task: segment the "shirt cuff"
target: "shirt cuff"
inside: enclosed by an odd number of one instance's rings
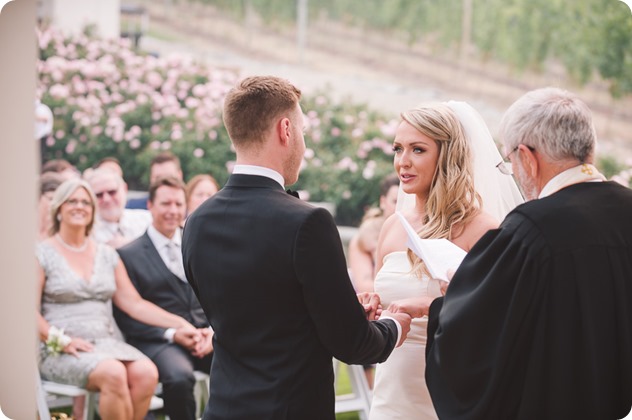
[[[170,343],[173,343],[174,340],[174,336],[176,332],[176,329],[174,328],[169,328],[167,329],[166,329],[163,335],[164,339]]]
[[[391,317],[387,316],[382,316],[381,315],[380,320],[388,319],[393,320],[396,325],[398,333],[397,336],[397,340],[395,346],[396,348],[398,344],[399,344],[402,332],[402,328],[399,322],[395,319]]]

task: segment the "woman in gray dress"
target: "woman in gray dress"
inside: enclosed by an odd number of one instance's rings
[[[130,280],[123,265],[114,249],[104,244],[98,244],[88,237],[94,221],[95,197],[87,182],[77,179],[72,179],[61,184],[54,194],[51,204],[52,226],[51,237],[38,244],[37,251],[39,278],[37,299],[41,306],[38,315],[38,327],[41,344],[39,367],[42,377],[49,380],[80,386],[100,393],[99,412],[102,419],[142,419],[146,413],[157,382],[158,373],[154,364],[140,352],[120,339],[111,316],[110,300],[122,310],[142,322],[166,328],[194,328],[184,319],[165,311],[140,297]]]

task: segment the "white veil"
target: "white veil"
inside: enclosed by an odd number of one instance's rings
[[[483,210],[493,216],[500,222],[515,206],[525,202],[512,176],[503,174],[495,166],[502,160],[501,156],[485,122],[476,110],[467,103],[458,101],[450,101],[446,103],[455,113],[462,125],[470,148],[473,160],[473,172],[475,188],[481,197]],[[397,211],[410,211],[415,205],[415,197],[411,194],[404,193],[400,183],[400,188],[397,201]]]

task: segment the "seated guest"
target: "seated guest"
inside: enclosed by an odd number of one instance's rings
[[[41,305],[37,317],[39,336],[42,341],[39,354],[39,370],[44,379],[77,386],[100,392],[99,411],[101,419],[144,419],[157,382],[156,366],[140,352],[115,336],[111,318],[110,301],[133,318],[165,328],[182,328],[188,331],[197,331],[180,316],[172,314],[141,298],[131,283],[123,265],[114,249],[104,244],[99,244],[89,237],[94,220],[95,198],[90,186],[83,180],[71,179],[58,186],[51,203],[52,228],[51,237],[38,244],[36,251],[39,277],[37,302]]]
[[[139,237],[151,223],[151,215],[147,210],[135,209],[125,209],[127,190],[127,185],[118,174],[110,170],[101,168],[93,171],[87,179],[93,190],[97,199],[97,215],[93,235],[95,241],[106,243],[113,247],[117,248]]]
[[[186,279],[182,262],[180,225],[185,217],[185,194],[183,182],[174,177],[160,178],[150,186],[148,206],[153,218],[152,224],[144,235],[118,250],[133,283],[142,297],[169,311],[182,317],[199,329],[195,331],[180,329],[153,327],[137,321],[115,309],[115,318],[128,343],[133,345],[152,359],[158,368],[160,381],[163,386],[164,411],[172,419],[195,419],[194,370],[209,372],[212,355],[212,334],[205,314]]]
[[[351,239],[348,249],[348,262],[352,281],[357,292],[374,292],[373,284],[375,265],[375,251],[377,247],[377,241],[382,225],[387,218],[394,213],[398,194],[399,179],[397,174],[391,174],[383,179],[380,186],[379,209],[369,209],[363,218],[357,234]]]
[[[150,185],[158,179],[158,178],[166,176],[173,176],[181,180],[184,180],[179,158],[171,152],[162,152],[155,156],[150,163],[150,170],[149,183]],[[133,209],[147,209],[147,197],[141,197],[128,200],[126,207]]]
[[[106,169],[114,172],[122,178],[124,179],[123,172],[122,168],[118,159],[114,157],[106,157],[97,162],[93,167],[93,169]]]
[[[187,202],[187,214],[191,214],[194,211],[207,199],[214,195],[219,190],[219,186],[216,180],[211,175],[205,174],[200,174],[193,177],[187,184],[185,189]]]
[[[39,240],[43,240],[49,237],[50,230],[52,226],[52,221],[50,215],[50,204],[55,191],[64,180],[63,175],[53,172],[45,172],[40,177],[39,183],[40,185],[40,195],[38,203],[38,229],[39,233],[38,236]]]
[[[71,178],[75,178],[80,177],[81,173],[77,169],[77,168],[65,159],[52,159],[44,162],[41,168],[41,174],[49,172],[53,172],[61,174],[65,180]]]

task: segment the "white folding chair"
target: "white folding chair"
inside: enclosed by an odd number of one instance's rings
[[[194,396],[196,403],[196,418],[201,418],[202,414],[202,407],[208,402],[209,394],[209,384],[210,376],[204,372],[198,371],[194,371],[194,376],[196,382],[194,388]],[[155,394],[160,395],[162,394],[162,383],[158,383],[156,389]],[[165,416],[165,420],[169,420],[169,416]],[[160,399],[161,403],[164,403],[162,399]],[[150,406],[150,411],[154,410]],[[162,408],[162,404],[161,406],[158,408]]]
[[[41,388],[45,393],[59,396],[70,397],[71,400],[70,404],[72,404],[72,398],[80,396],[85,396],[84,411],[82,417],[83,420],[94,420],[98,404],[98,392],[92,392],[76,386],[57,383],[51,381],[41,380]],[[150,403],[149,412],[163,408],[164,403],[162,399],[154,395]],[[46,419],[50,418],[50,413]]]
[[[366,378],[363,366],[359,365],[345,365],[347,369],[352,390],[351,394],[336,396],[335,407],[335,413],[354,412],[358,412],[361,420],[367,420],[369,413],[371,404],[372,394]],[[334,374],[337,382],[339,371],[343,363],[338,360],[334,359]]]
[[[48,394],[73,398],[80,396],[85,396],[85,401],[84,410],[82,418],[85,420],[92,420],[95,418],[96,408],[96,394],[85,389],[76,386],[57,383],[51,381],[41,380],[42,389]]]
[[[210,378],[209,374],[199,371],[194,371],[194,375],[196,380],[194,391],[196,403],[196,417],[201,419],[202,413],[202,408],[208,403],[209,395]]]

